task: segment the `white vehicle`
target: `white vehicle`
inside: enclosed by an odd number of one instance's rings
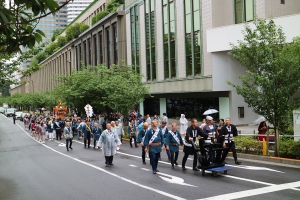
[[[16,119],[20,119],[22,114],[24,113],[22,112],[17,112],[15,113],[16,115]]]
[[[23,113],[23,111],[20,117],[20,121],[24,121],[23,120],[27,114],[28,117],[29,115],[30,117],[30,113]]]
[[[10,108],[6,109],[5,113],[6,117],[13,116],[14,112],[18,109],[14,108]]]
[[[3,113],[5,112],[5,108],[4,107],[0,107],[0,113],[4,114]]]

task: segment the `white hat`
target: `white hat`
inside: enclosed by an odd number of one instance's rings
[[[210,116],[208,116],[207,115],[206,120],[212,120],[214,119]]]

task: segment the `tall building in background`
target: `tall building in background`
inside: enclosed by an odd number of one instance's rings
[[[94,1],[92,0],[74,0],[74,1],[69,3],[67,7],[67,8],[68,18],[67,16],[68,23],[70,23],[87,7]]]
[[[40,20],[36,28],[44,32],[45,33],[45,37],[43,38],[43,42],[47,42],[50,41],[53,35],[53,31],[58,30],[64,29],[68,24],[68,19],[67,6],[64,6],[63,8],[58,11],[55,15],[49,15],[41,19]],[[29,68],[30,62],[30,60],[25,60],[20,66],[20,70],[23,70]],[[65,2],[63,1],[56,1],[60,4],[58,5],[62,5]],[[26,51],[27,49],[26,47],[22,47],[22,51]]]

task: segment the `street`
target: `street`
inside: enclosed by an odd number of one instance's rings
[[[192,167],[192,156],[190,156],[187,165],[188,170],[183,172],[179,165],[172,170],[165,151],[161,153],[162,159],[158,164],[159,174],[153,175],[148,160],[144,166],[141,159],[141,148],[131,148],[126,140],[114,158],[114,166],[104,167],[104,157],[100,149],[84,149],[83,140],[73,139],[73,150],[67,151],[65,145],[65,140],[57,141],[46,141],[46,144],[41,144],[30,137],[30,133],[24,129],[24,124],[17,119],[15,126],[11,119],[0,114],[0,199],[4,200],[23,199],[21,200],[52,199],[161,199],[208,199],[212,200],[231,199],[263,200],[268,199],[279,200],[300,199],[300,168],[286,167],[248,161],[243,161],[242,165],[235,165],[231,155],[227,159],[227,166],[231,168],[227,175],[220,174],[217,178],[208,172],[204,176],[199,172],[193,172]],[[184,153],[180,152],[178,161],[180,166]]]

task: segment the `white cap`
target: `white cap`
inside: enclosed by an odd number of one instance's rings
[[[210,116],[208,116],[207,115],[206,120],[212,120],[214,119]]]

